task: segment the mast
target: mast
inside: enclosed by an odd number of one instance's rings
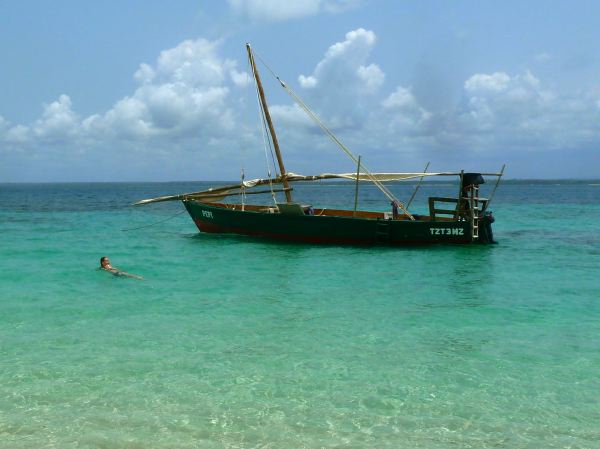
[[[283,185],[285,190],[286,202],[291,203],[292,201],[291,190],[286,177],[286,172],[275,131],[270,115],[260,77],[257,69],[255,63],[252,51],[249,42],[246,46],[250,63],[259,93],[260,100],[265,117],[272,139],[279,167]]]
[[[357,169],[356,177],[355,190],[354,207],[353,216],[356,216],[358,199],[358,191],[359,187],[360,173],[361,157],[359,154],[358,158]]]

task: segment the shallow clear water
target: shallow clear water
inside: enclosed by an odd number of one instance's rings
[[[496,246],[408,248],[317,246],[274,243],[246,238],[199,234],[180,202],[133,208],[127,205],[141,198],[201,189],[202,183],[161,184],[0,184],[0,448],[250,448],[254,447],[359,448],[489,448],[600,448],[600,186],[587,183],[547,184],[508,183],[501,186],[494,200]],[[332,206],[352,203],[352,184],[300,186],[295,194],[304,202]],[[143,281],[115,277],[96,269],[101,255],[108,255],[117,267],[146,277]],[[454,186],[424,185],[415,201],[423,206],[425,196],[454,194]],[[388,208],[373,189],[361,188],[361,204],[368,209]],[[412,186],[395,186],[400,198],[409,198]]]

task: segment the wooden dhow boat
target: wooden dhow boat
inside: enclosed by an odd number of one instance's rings
[[[297,103],[357,165],[356,173],[328,173],[311,176],[305,176],[286,171],[280,149],[251,47],[246,43],[249,62],[255,82],[264,125],[268,129],[279,169],[278,175],[264,179],[256,179],[195,192],[141,200],[136,205],[166,201],[181,200],[200,231],[208,233],[235,234],[296,242],[362,245],[405,245],[494,243],[492,229],[493,217],[488,208],[504,171],[504,165],[499,173],[431,172],[407,173],[371,173],[361,162],[361,158],[352,154],[286,84],[278,78],[279,82]],[[353,209],[333,209],[297,203],[293,200],[291,183],[334,179],[353,180],[356,185]],[[432,177],[453,177],[458,179],[458,191],[456,197],[428,197],[429,215],[412,214],[408,209],[422,181]],[[391,212],[365,211],[357,208],[359,182],[371,182],[380,189],[391,205]],[[407,205],[396,198],[384,182],[419,180]],[[273,199],[273,204],[245,204],[243,197],[269,193]],[[480,185],[485,182],[484,176],[496,177],[496,182],[488,198],[479,197]],[[241,202],[226,202],[226,198],[234,196],[242,198]],[[275,193],[284,193],[285,201],[277,202]],[[261,186],[269,186],[269,189],[255,189]]]

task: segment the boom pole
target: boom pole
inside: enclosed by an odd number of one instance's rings
[[[285,190],[286,202],[291,203],[292,201],[291,190],[286,176],[286,172],[278,141],[270,115],[260,77],[256,66],[251,48],[248,42],[246,46],[250,63],[257,86],[262,107],[272,140],[277,160],[279,167],[283,185]]]

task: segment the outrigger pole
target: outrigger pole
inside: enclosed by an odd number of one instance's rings
[[[358,158],[357,169],[356,177],[355,190],[354,207],[353,216],[356,216],[358,199],[358,194],[360,175],[361,157],[359,154]]]
[[[271,136],[279,167],[283,185],[285,190],[286,202],[291,203],[292,201],[291,189],[286,176],[286,172],[276,134],[270,115],[260,77],[256,66],[250,44],[246,43],[249,60],[251,66],[258,90],[262,108]]]
[[[417,193],[424,178],[422,175],[412,193],[411,197],[407,203],[406,206],[407,209],[410,208],[412,202]],[[431,162],[427,162],[427,163],[424,170],[423,169],[423,173],[426,173],[428,168]]]
[[[505,169],[506,165],[507,164],[503,164],[503,165],[500,172],[497,176],[497,179],[494,187],[489,196],[488,200],[485,204],[482,212],[485,212],[493,198],[500,181]]]

